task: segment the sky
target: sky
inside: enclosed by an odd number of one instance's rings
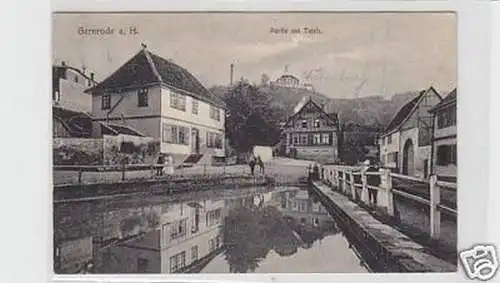
[[[457,86],[457,46],[456,15],[449,13],[211,13],[135,14],[53,14],[53,61],[57,64],[63,61],[77,68],[84,66],[90,72],[94,72],[98,80],[104,79],[134,55],[141,50],[141,43],[145,43],[150,51],[186,68],[208,88],[214,85],[227,85],[230,80],[230,63],[235,64],[235,79],[242,77],[259,84],[264,72],[273,80],[285,73],[294,75],[302,81],[312,83],[317,91],[333,98],[348,98],[375,95],[391,96],[396,93],[425,89],[432,85],[440,92],[446,93]],[[113,34],[103,35],[81,34],[80,29],[109,28],[114,30]],[[304,28],[318,29],[321,33],[306,33]],[[272,29],[287,29],[288,33],[276,33]],[[127,31],[123,36],[118,33],[121,28]],[[299,29],[301,33],[292,33],[292,29]],[[138,33],[129,33],[131,27]]]

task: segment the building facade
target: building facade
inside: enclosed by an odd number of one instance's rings
[[[155,138],[160,144],[160,152],[171,154],[176,162],[192,155],[198,156],[198,161],[202,158],[208,162],[214,157],[221,157],[225,155],[224,149],[225,131],[225,107],[223,102],[208,91],[195,77],[182,67],[156,55],[144,48],[101,83],[88,90],[92,95],[92,113],[96,121],[113,121],[131,126],[146,135]]]
[[[456,106],[457,94],[457,90],[455,89],[444,98],[440,103],[430,110],[430,113],[434,116],[432,160],[432,173],[437,175],[439,179],[456,182],[457,178],[457,111]]]
[[[437,91],[432,87],[428,89],[420,92],[411,100],[401,107],[379,138],[380,154],[380,161],[383,166],[405,175],[425,178],[430,174],[432,139],[432,128],[433,120],[432,116],[428,111],[440,102],[441,98]]]
[[[288,119],[283,127],[283,135],[286,155],[294,158],[310,160],[315,160],[319,162],[331,163],[338,162],[338,116],[334,113],[327,114],[325,110],[310,98],[299,110]]]
[[[53,74],[52,97],[53,105],[64,108],[69,110],[83,112],[89,114],[92,110],[92,100],[90,95],[84,92],[87,88],[95,86],[96,84],[93,73],[87,74],[82,70],[69,66],[63,61],[60,65],[54,65],[52,68]]]
[[[102,269],[108,273],[188,273],[201,269],[220,252],[223,245],[221,228],[225,211],[223,199],[218,201],[208,201],[181,203],[162,208],[162,212],[158,228],[142,236],[110,248],[106,253],[114,255],[103,261]]]

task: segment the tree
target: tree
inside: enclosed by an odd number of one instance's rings
[[[278,107],[273,105],[273,101],[270,96],[260,91],[259,88],[244,81],[241,81],[234,87],[229,92],[224,98],[227,108],[226,129],[230,144],[236,151],[241,153],[249,151],[255,145],[271,146],[279,142],[280,134],[279,122],[284,118],[284,111]]]

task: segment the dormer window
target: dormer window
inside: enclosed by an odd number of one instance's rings
[[[138,92],[138,107],[147,107],[148,105],[148,89],[146,88],[142,89],[141,88]]]

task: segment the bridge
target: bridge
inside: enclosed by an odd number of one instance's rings
[[[456,191],[457,187],[455,183],[438,181],[435,175],[426,180],[394,173],[387,169],[381,169],[377,172],[363,172],[360,167],[327,165],[321,168],[319,176],[312,176],[310,186],[313,193],[317,195],[322,203],[343,227],[344,231],[374,269],[397,272],[406,271],[431,272],[456,271]],[[376,200],[370,196],[370,191],[376,195]],[[369,183],[378,183],[376,186]]]

